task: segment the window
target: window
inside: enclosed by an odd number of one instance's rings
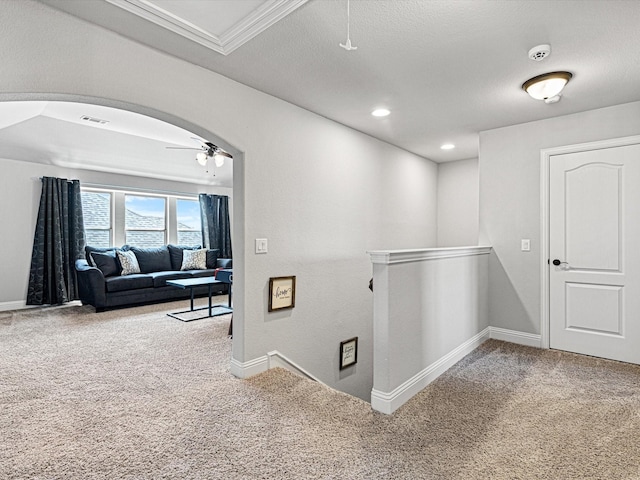
[[[202,241],[200,208],[198,200],[176,199],[177,226],[177,243],[183,245],[201,245]]]
[[[201,226],[199,201],[196,196],[143,193],[133,191],[109,190],[96,187],[82,187],[83,212],[87,245],[98,247],[121,246],[125,244],[141,247],[158,247],[168,243],[194,246],[202,244]]]
[[[158,247],[166,244],[166,199],[162,197],[141,196],[125,194],[125,242],[129,245],[144,247]]]
[[[83,212],[86,241],[88,245],[99,247],[108,247],[112,245],[112,219],[111,215],[112,197],[111,192],[104,192],[82,191],[81,196]]]

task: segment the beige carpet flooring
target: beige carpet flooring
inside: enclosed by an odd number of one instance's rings
[[[165,312],[185,308],[183,302],[97,313],[87,306],[0,313],[0,479],[472,479],[640,479],[640,367],[553,351],[545,351],[489,340],[390,417],[373,412],[367,403],[276,368],[244,382],[229,374],[231,340],[227,336],[229,316],[184,323],[167,317]]]

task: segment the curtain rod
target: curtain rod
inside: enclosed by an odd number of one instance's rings
[[[149,189],[137,187],[130,187],[119,185],[114,185],[85,182],[81,182],[81,187],[109,190],[113,190],[125,192],[130,192],[145,193],[161,195],[167,195],[187,197],[198,197],[199,193],[209,194],[209,192],[199,192],[195,193],[153,189]],[[30,177],[35,181],[40,181],[45,177]],[[229,187],[218,187],[227,189]]]
[[[31,180],[37,181],[41,181],[45,178],[59,178],[57,177],[47,177],[43,176],[41,177],[31,177]],[[66,178],[64,180],[71,181],[80,180],[76,179],[66,179]]]
[[[136,187],[128,187],[124,186],[100,184],[87,182],[81,182],[81,187],[110,190],[114,190],[126,192],[130,192],[147,193],[151,194],[193,197],[197,197],[200,193],[181,192],[165,190],[151,189]]]

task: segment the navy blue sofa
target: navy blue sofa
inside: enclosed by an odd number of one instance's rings
[[[97,312],[113,308],[138,305],[189,298],[191,292],[187,289],[181,289],[166,285],[166,280],[214,276],[217,269],[232,269],[232,259],[218,258],[218,250],[207,250],[206,269],[181,270],[184,250],[192,250],[200,247],[169,245],[156,248],[139,248],[125,245],[119,248],[99,248],[87,246],[85,250],[86,259],[76,259],[75,266],[77,274],[80,299],[83,305],[93,305]],[[133,251],[140,267],[140,273],[121,275],[121,268],[116,254],[116,250]],[[213,285],[213,294],[228,293],[228,284]],[[208,286],[193,289],[196,296],[208,295]]]

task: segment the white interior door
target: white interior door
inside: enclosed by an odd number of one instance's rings
[[[550,324],[550,347],[568,351],[640,364],[640,144],[609,148],[551,156],[549,167],[550,176],[549,189],[550,276],[549,280]]]

